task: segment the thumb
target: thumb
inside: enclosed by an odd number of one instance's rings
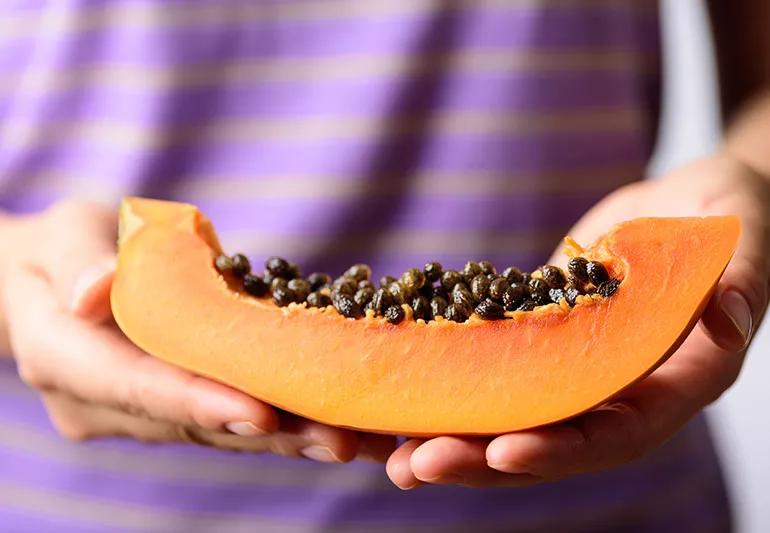
[[[701,326],[716,345],[731,352],[737,352],[746,348],[768,305],[768,272],[766,254],[767,246],[764,241],[764,232],[747,227],[744,220],[744,230],[736,254],[722,277],[701,318]]]
[[[110,315],[109,295],[116,264],[117,213],[114,209],[97,203],[67,201],[56,205],[49,209],[45,218],[45,243],[38,258],[39,265],[46,274],[57,296],[61,307],[80,317],[95,321],[106,320]]]
[[[77,316],[95,321],[105,320],[111,315],[110,302],[110,292],[117,263],[114,255],[99,259],[98,261],[88,266],[78,274],[72,286],[69,304],[69,310]]]

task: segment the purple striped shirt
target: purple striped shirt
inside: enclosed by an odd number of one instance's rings
[[[615,187],[642,177],[655,134],[659,87],[658,6],[649,0],[169,0],[9,0],[0,5],[0,207],[13,212],[36,211],[66,196],[115,202],[126,193],[198,203],[214,221],[228,250],[247,250],[257,264],[271,254],[285,255],[309,270],[337,271],[354,262],[369,262],[378,276],[436,259],[455,268],[471,257],[530,268],[545,260],[561,236],[595,202]],[[723,485],[704,421],[699,417],[656,453],[630,466],[525,489],[473,489],[434,486],[403,494],[389,484],[381,466],[357,463],[331,466],[265,455],[243,455],[182,445],[151,445],[117,439],[69,444],[55,434],[36,395],[21,385],[9,360],[0,363],[0,529],[11,531],[616,531],[727,530],[729,519]]]

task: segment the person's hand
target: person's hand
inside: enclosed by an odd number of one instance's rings
[[[254,452],[266,451],[288,456],[302,456],[324,462],[347,462],[358,456],[383,461],[395,446],[395,438],[353,432],[328,426],[276,411],[270,406],[236,390],[165,363],[144,353],[125,338],[112,319],[109,306],[109,293],[115,265],[116,215],[113,210],[93,204],[66,202],[17,224],[14,243],[3,281],[3,303],[12,349],[22,379],[40,393],[53,424],[64,437],[75,441],[111,436],[125,436],[147,441],[186,441],[222,448]]]
[[[737,378],[753,331],[760,322],[768,305],[768,282],[770,278],[770,178],[760,176],[725,153],[690,164],[660,180],[637,183],[623,188],[608,196],[583,217],[570,233],[580,243],[589,244],[616,222],[641,216],[694,216],[739,214],[742,222],[742,234],[738,248],[696,328],[672,357],[643,381],[627,389],[608,404],[561,424],[508,434],[489,439],[444,436],[428,440],[410,439],[394,452],[387,463],[387,472],[393,482],[402,489],[409,489],[425,483],[482,486],[526,485],[609,468],[633,461],[658,447],[705,406],[718,398]],[[553,262],[563,264],[563,255],[555,254]]]

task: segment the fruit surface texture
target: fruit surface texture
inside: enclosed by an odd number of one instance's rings
[[[283,409],[331,425],[399,435],[493,435],[562,421],[601,404],[654,370],[674,352],[697,321],[735,249],[740,231],[737,217],[635,219],[616,226],[585,250],[568,245],[567,252],[601,262],[619,284],[610,298],[585,294],[572,308],[566,300],[527,311],[508,311],[501,320],[483,320],[473,315],[467,322],[404,320],[394,326],[382,317],[344,318],[331,307],[315,308],[294,304],[279,308],[271,299],[251,296],[215,267],[215,260],[223,253],[211,223],[193,205],[127,197],[120,208],[119,264],[110,297],[115,319],[128,338],[151,355],[226,384]]]

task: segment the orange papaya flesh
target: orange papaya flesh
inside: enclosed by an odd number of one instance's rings
[[[122,204],[120,216],[119,264],[110,296],[115,319],[128,338],[150,354],[233,387],[287,411],[331,425],[381,433],[415,436],[453,435],[494,435],[562,421],[603,403],[653,371],[674,352],[697,321],[735,249],[740,231],[738,217],[646,218],[620,223],[586,250],[568,242],[568,252],[602,262],[621,283],[613,297],[581,296],[576,306],[551,304],[528,312],[507,312],[508,320],[486,321],[473,317],[466,322],[407,320],[395,326],[372,316],[357,320],[342,317],[333,308],[317,309],[294,304],[281,308],[264,298],[254,298],[242,292],[214,268],[214,258],[223,252],[210,221],[192,205],[128,197]]]

